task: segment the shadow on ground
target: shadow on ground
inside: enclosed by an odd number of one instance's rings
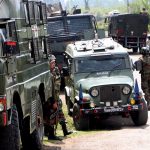
[[[117,130],[128,127],[134,127],[134,124],[129,116],[129,118],[123,118],[119,116],[113,116],[107,119],[101,120],[98,119],[92,120],[92,124],[90,124],[90,129],[103,130]]]
[[[45,146],[44,144],[43,149],[44,150],[61,150],[61,147],[57,146]]]

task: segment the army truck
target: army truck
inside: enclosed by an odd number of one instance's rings
[[[65,61],[67,65],[63,68],[63,72],[65,77],[65,96],[68,112],[73,118],[74,123],[76,130],[84,130],[89,129],[91,124],[94,122],[93,119],[105,119],[113,115],[119,115],[123,117],[131,117],[135,125],[146,125],[148,117],[148,113],[147,104],[142,91],[138,85],[137,81],[133,75],[133,63],[126,50],[123,46],[116,42],[111,38],[105,38],[103,39],[92,40],[82,41],[78,41],[73,44],[69,44],[66,49],[65,54]]]
[[[107,20],[108,20],[108,36],[112,37],[115,40],[125,47],[128,48],[132,48],[133,50],[133,52],[138,52],[139,49],[139,53],[142,47],[146,46],[146,41],[148,29],[148,25],[149,21],[148,15],[142,14],[116,14],[109,16]]]
[[[48,64],[47,41],[47,33],[46,26],[47,20],[46,5],[43,1],[33,0],[2,0],[0,3],[0,7],[1,11],[0,16],[0,150],[18,150],[22,148],[25,149],[38,150],[42,149],[43,129],[43,113],[42,106],[43,102],[47,100],[51,93],[51,84],[49,68]]]

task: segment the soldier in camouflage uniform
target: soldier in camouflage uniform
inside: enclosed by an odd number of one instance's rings
[[[140,63],[140,67],[139,71],[140,69],[141,79],[141,87],[143,91],[145,94],[145,98],[147,102],[148,107],[150,110],[150,54],[149,56],[150,52],[149,54],[150,50],[150,46],[149,48],[150,44],[150,41],[147,41],[147,47],[148,45],[147,49],[144,50],[142,54],[142,58],[140,58],[138,62]]]
[[[51,139],[57,139],[59,138],[55,136],[55,131],[54,126],[58,126],[57,125],[59,122],[62,127],[62,131],[63,129],[64,136],[71,134],[73,132],[67,130],[66,121],[64,114],[62,110],[62,101],[59,96],[60,92],[61,77],[59,68],[56,65],[56,59],[54,55],[51,55],[49,62],[50,64],[50,69],[52,77],[52,96],[48,101],[49,104],[46,105],[46,108],[43,109],[47,110],[47,114],[44,115],[48,117],[49,118],[45,119],[48,124],[50,124],[46,127],[49,132],[48,138]]]

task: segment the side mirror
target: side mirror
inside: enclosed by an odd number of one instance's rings
[[[146,55],[150,53],[150,47],[148,46],[144,47],[142,47],[140,51],[141,54]]]
[[[63,74],[64,77],[69,76],[69,68],[66,66],[62,68]]]
[[[142,69],[142,64],[141,60],[138,60],[134,62],[134,67],[136,70],[137,71],[141,71]]]

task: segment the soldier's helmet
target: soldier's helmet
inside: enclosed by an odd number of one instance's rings
[[[51,62],[56,61],[56,57],[54,55],[50,55],[49,58],[49,62]]]

